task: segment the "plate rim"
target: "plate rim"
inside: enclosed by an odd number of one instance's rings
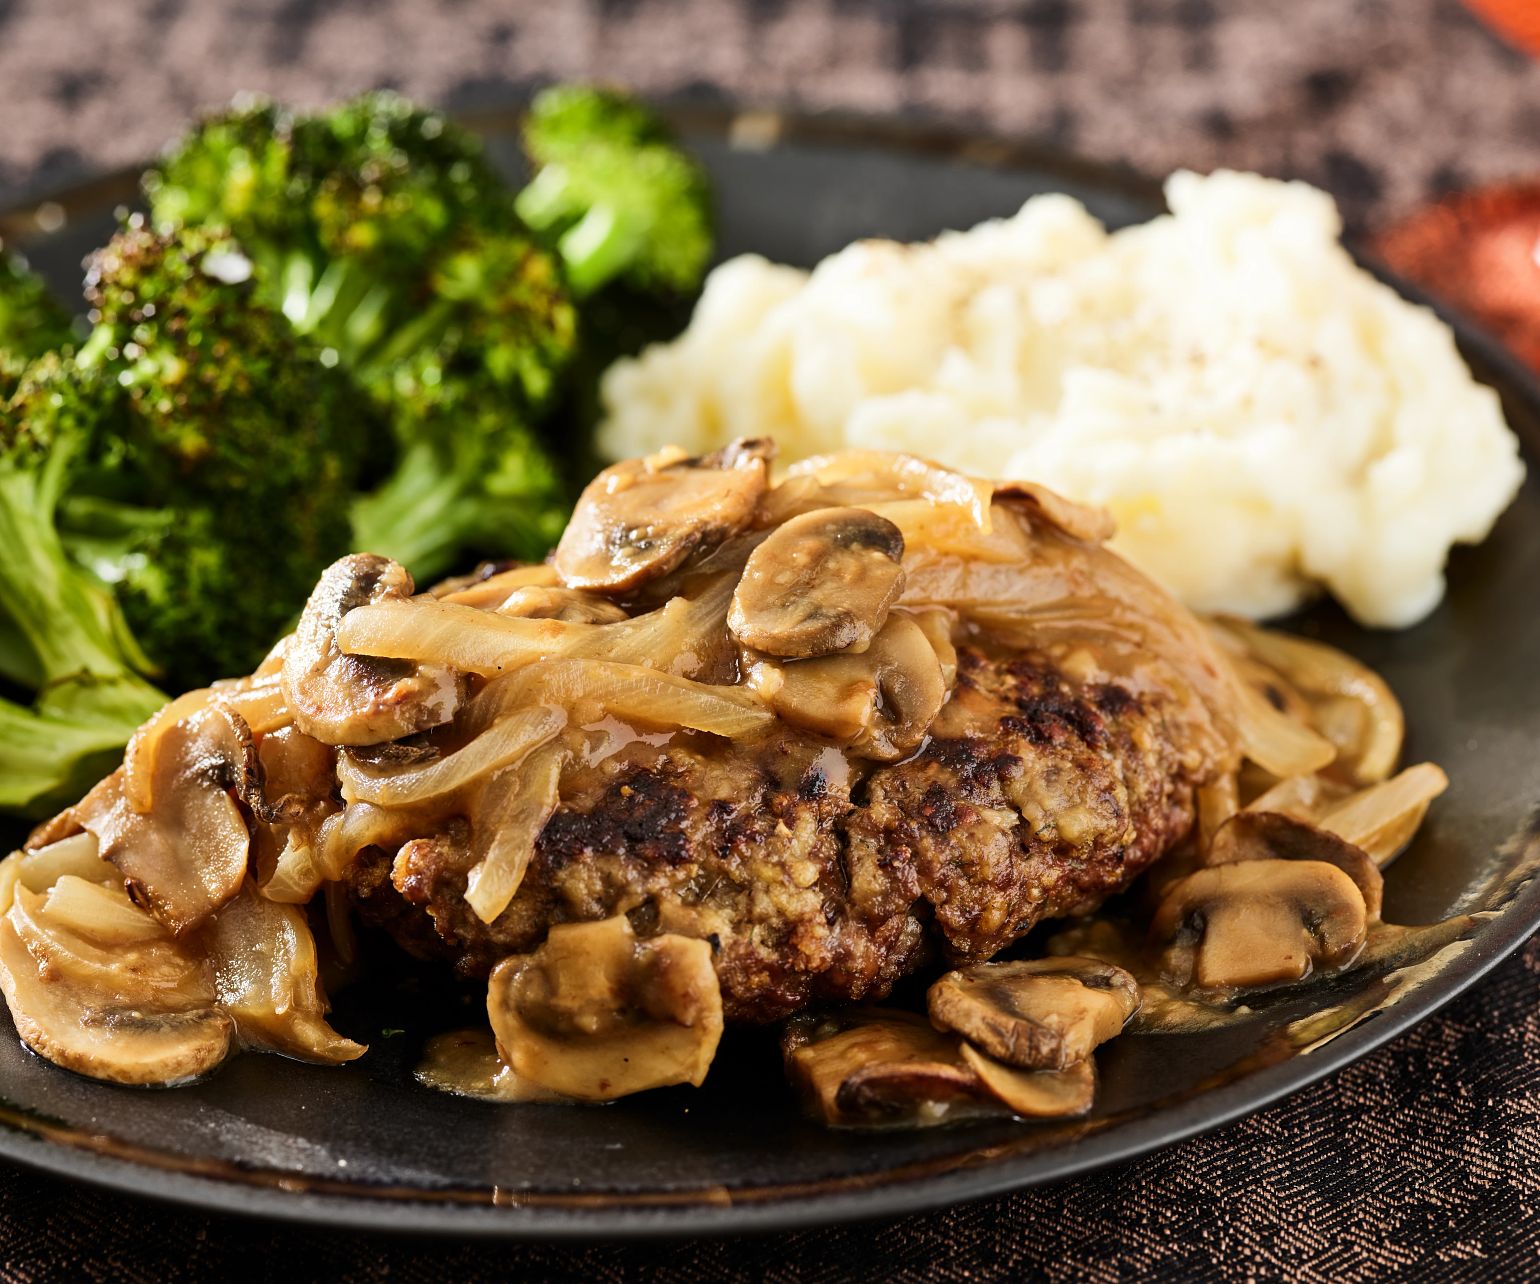
[[[1114,1127],[1022,1156],[979,1160],[980,1151],[959,1154],[951,1166],[904,1180],[886,1170],[851,1188],[734,1200],[732,1193],[684,1192],[651,1202],[556,1205],[511,1195],[505,1204],[468,1192],[347,1192],[275,1170],[245,1170],[188,1157],[134,1151],[108,1137],[92,1137],[0,1104],[0,1158],[71,1181],[181,1207],[253,1219],[395,1235],[543,1241],[648,1240],[764,1233],[908,1216],[1081,1176],[1227,1126],[1327,1077],[1425,1021],[1492,971],[1540,928],[1540,878],[1533,878],[1471,936],[1469,949],[1401,1003],[1368,1016],[1310,1055],[1297,1055]],[[681,127],[730,137],[744,124],[769,147],[785,143],[871,147],[913,155],[934,155],[991,169],[1026,169],[1115,192],[1157,208],[1161,184],[1125,166],[1103,162],[1032,140],[895,117],[703,106],[664,99],[660,105]],[[1492,384],[1540,417],[1540,380],[1493,336],[1359,253],[1365,265],[1411,301],[1431,308],[1453,328],[1460,345],[1490,372]],[[0,211],[0,236],[27,236],[39,207],[97,205],[131,191],[140,167],[126,167],[88,176]],[[523,107],[519,103],[455,116],[482,133],[503,134],[515,128]],[[1510,842],[1540,842],[1540,809],[1535,809]],[[1540,460],[1540,434],[1516,426],[1527,457]]]

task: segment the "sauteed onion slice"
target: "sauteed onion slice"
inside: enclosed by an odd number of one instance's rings
[[[822,487],[840,487],[857,493],[868,492],[870,500],[887,494],[897,498],[916,498],[934,505],[962,508],[982,532],[990,532],[994,483],[975,479],[914,455],[881,451],[851,450],[809,457],[786,469],[787,480],[812,476]],[[863,502],[849,499],[840,502]]]
[[[220,910],[206,936],[213,966],[219,1007],[234,1020],[238,1033],[245,1042],[305,1060],[333,1063],[352,1061],[365,1053],[366,1047],[339,1035],[324,1018],[328,1005],[321,990],[316,945],[303,909],[266,900],[249,883],[236,898]]]
[[[399,768],[375,765],[344,753],[339,759],[338,772],[346,801],[372,803],[388,807],[409,805],[448,795],[470,784],[491,771],[521,759],[533,749],[557,735],[567,723],[564,711],[549,705],[535,705],[509,714],[460,750],[422,764]]]
[[[356,608],[343,618],[337,632],[340,647],[348,654],[443,664],[463,672],[491,677],[549,657],[590,658],[645,665],[689,676],[707,665],[726,638],[726,616],[736,578],[724,578],[692,599],[675,598],[656,610],[622,622],[602,625],[508,616],[450,602],[428,599],[380,602]]]
[[[650,726],[687,728],[734,739],[767,729],[775,719],[754,693],[742,688],[702,684],[641,666],[604,660],[551,660],[490,683],[468,709],[463,727],[474,734],[510,713],[538,701],[571,709],[575,723],[586,723],[609,715]]]
[[[1251,685],[1238,675],[1234,683],[1236,726],[1243,754],[1274,777],[1284,778],[1314,773],[1330,765],[1336,757],[1337,750],[1332,742],[1302,723],[1277,709]]]
[[[1237,649],[1281,679],[1291,698],[1295,692],[1303,700],[1311,726],[1335,745],[1338,753],[1330,772],[1353,785],[1370,785],[1386,781],[1396,766],[1404,738],[1405,723],[1402,708],[1383,678],[1357,660],[1331,646],[1256,626],[1246,621],[1226,617],[1212,622],[1212,629],[1232,653]]]
[[[473,839],[479,859],[468,875],[465,900],[482,921],[490,924],[505,910],[518,891],[534,853],[536,840],[558,804],[558,789],[565,758],[565,748],[553,742],[535,751],[521,764],[505,768],[489,778],[473,811]]]

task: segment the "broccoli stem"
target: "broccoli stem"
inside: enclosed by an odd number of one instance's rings
[[[0,698],[0,810],[41,816],[75,801],[120,761],[124,745],[134,732],[165,703],[165,696],[137,678],[129,676],[97,682],[82,679],[58,690],[31,709]]]
[[[74,800],[110,767],[133,731],[165,703],[165,697],[130,666],[150,667],[130,635],[110,592],[68,558],[54,524],[61,483],[70,462],[70,449],[57,442],[47,458],[35,469],[0,460],[0,613],[8,639],[0,654],[3,676],[19,686],[40,693],[32,708],[0,699],[0,809],[36,813]]]
[[[359,496],[352,508],[355,548],[390,558],[406,566],[420,583],[438,577],[449,568],[466,535],[464,513],[473,502],[475,482],[464,479],[444,461],[432,442],[419,440],[409,445],[386,481],[375,491]]]
[[[646,230],[636,218],[623,216],[613,205],[595,205],[559,239],[558,248],[566,268],[569,285],[579,298],[587,297],[623,270],[635,257],[646,240]]]
[[[153,667],[131,639],[110,592],[69,560],[54,523],[61,479],[69,465],[69,451],[57,446],[38,471],[0,466],[0,547],[7,551],[0,563],[0,617],[7,620],[30,652],[32,663],[23,671],[15,668],[20,649],[10,645],[0,653],[14,657],[4,676],[23,685],[42,689],[86,675],[111,679],[130,674],[129,665],[147,672]]]
[[[530,183],[521,190],[515,199],[515,212],[528,227],[537,231],[547,231],[569,215],[575,207],[575,197],[567,170],[561,164],[551,163],[540,169]]]

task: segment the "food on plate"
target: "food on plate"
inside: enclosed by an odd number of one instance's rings
[[[389,555],[425,575],[438,574],[468,549],[536,557],[560,529],[564,501],[556,470],[535,436],[538,419],[553,400],[576,340],[577,317],[556,265],[513,214],[512,192],[486,159],[481,141],[437,113],[379,92],[312,114],[296,114],[264,100],[245,100],[194,127],[144,178],[151,216],[159,224],[228,227],[254,263],[259,294],[359,384],[381,418],[373,451],[390,465],[354,506],[355,546]]]
[[[27,362],[70,342],[72,338],[71,322],[68,313],[48,292],[45,283],[29,270],[24,260],[6,253],[0,243],[0,405],[10,395]]]
[[[345,510],[358,464],[345,388],[283,320],[253,298],[248,262],[224,235],[193,230],[158,236],[136,221],[91,260],[87,281],[94,327],[79,351],[46,352],[24,368],[0,416],[0,697],[0,762],[0,808],[37,815],[77,796],[118,757],[129,735],[166,700],[150,679],[166,676],[180,683],[252,667],[284,628],[320,570],[349,546]],[[270,537],[281,512],[282,539]]]
[[[707,180],[652,111],[621,95],[567,85],[537,96],[525,134],[535,179],[517,195],[493,168],[479,139],[443,116],[388,93],[373,93],[316,113],[296,113],[261,99],[245,99],[194,128],[145,176],[145,192],[157,223],[227,226],[256,264],[260,293],[361,385],[383,418],[378,449],[392,466],[354,506],[355,547],[391,556],[420,577],[437,576],[467,554],[539,557],[558,533],[568,505],[557,459],[541,432],[564,397],[582,395],[604,361],[660,335],[652,326],[652,301],[688,297],[698,287],[712,246]]]
[[[1339,222],[1329,197],[1304,185],[1227,172],[1173,175],[1166,189],[1171,215],[1111,233],[1066,195],[1036,196],[1014,216],[918,245],[858,241],[807,272],[744,255],[714,270],[687,331],[606,375],[600,447],[610,457],[646,454],[671,441],[699,454],[739,436],[775,436],[787,460],[848,448],[912,451],[979,475],[1031,478],[1075,499],[1106,506],[1119,527],[1114,547],[1194,609],[1262,617],[1284,613],[1324,589],[1366,625],[1406,626],[1438,603],[1450,546],[1483,540],[1520,485],[1524,468],[1493,391],[1472,379],[1445,324],[1360,270],[1338,242]]]
[[[69,316],[19,260],[0,255],[0,438],[8,539],[27,552],[0,571],[0,704],[0,810],[32,815],[80,793],[162,699],[150,680],[175,690],[252,667],[298,612],[320,569],[351,547],[380,551],[431,577],[467,555],[541,557],[558,534],[570,500],[561,472],[583,457],[598,371],[615,356],[676,329],[712,249],[705,177],[648,110],[616,94],[565,86],[537,98],[528,143],[540,169],[523,205],[539,228],[522,224],[509,188],[469,132],[392,94],[372,94],[310,114],[249,98],[195,126],[143,179],[150,222],[137,215],[90,267],[91,336],[80,346]]]
[[[295,628],[251,674],[181,696],[143,723],[119,766],[0,865],[0,983],[26,1044],[61,1065],[116,1082],[176,1082],[207,1072],[237,1046],[338,1064],[364,1050],[328,1023],[320,960],[331,950],[357,958],[353,918],[416,958],[484,986],[496,1059],[475,1039],[454,1044],[503,1099],[593,1101],[706,1078],[726,1026],[782,1022],[786,1071],[811,1112],[833,1126],[915,1126],[986,1114],[1062,1119],[1092,1108],[1097,1048],[1140,1019],[1145,1005],[1223,1014],[1251,992],[1353,967],[1381,935],[1381,868],[1408,840],[1445,780],[1429,763],[1396,774],[1402,716],[1386,686],[1349,658],[1238,623],[1201,621],[1106,547],[1107,517],[1034,484],[985,482],[916,457],[867,451],[819,457],[774,474],[774,444],[761,438],[691,457],[676,449],[612,466],[592,482],[548,563],[493,565],[419,593],[405,568],[377,554],[345,556],[322,574]],[[911,975],[930,982],[924,1013],[881,1005]],[[436,1044],[426,1078],[454,1086],[454,1050]],[[1025,939],[1040,922],[1078,919],[1043,949]],[[1113,917],[1089,919],[1124,891]]]
[[[528,226],[555,246],[574,294],[586,298],[616,279],[643,293],[687,295],[699,288],[713,250],[709,185],[701,166],[675,145],[672,134],[653,112],[623,94],[568,84],[549,89],[535,97],[524,125],[523,142],[536,171],[516,200],[516,211]]]

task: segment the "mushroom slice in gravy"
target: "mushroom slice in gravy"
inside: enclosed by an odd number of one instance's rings
[[[728,619],[730,630],[741,644],[780,658],[816,657],[842,651],[864,651],[881,628],[902,591],[904,539],[898,527],[886,519],[861,508],[827,508],[792,518],[772,532],[750,555],[734,595]]]
[[[1077,1061],[1062,1069],[1028,1071],[993,1060],[965,1042],[961,1047],[962,1060],[974,1073],[983,1087],[1018,1117],[1029,1119],[1069,1118],[1085,1114],[1094,1104],[1097,1080],[1094,1062],[1088,1059]]]
[[[212,976],[205,962],[173,938],[154,918],[130,902],[120,884],[108,885],[65,874],[43,893],[18,883],[10,909],[0,921],[0,985],[23,1043],[57,1065],[99,1079],[131,1085],[168,1085],[194,1079],[218,1066],[230,1051],[233,1029],[230,1019],[216,1008]]]
[[[985,1109],[976,1075],[962,1060],[957,1039],[939,1032],[919,1016],[904,1011],[866,1008],[794,1017],[787,1024],[781,1043],[788,1076],[810,1114],[831,1125],[932,1125],[974,1115]]]
[[[1160,903],[1149,930],[1152,945],[1161,952],[1162,971],[1174,982],[1210,989],[1234,989],[1298,981],[1308,975],[1317,963],[1336,968],[1347,963],[1363,948],[1369,919],[1362,894],[1347,873],[1322,861],[1263,859],[1202,868],[1177,882]]]
[[[1234,814],[1219,828],[1201,862],[1205,867],[1268,859],[1323,862],[1339,868],[1352,879],[1362,895],[1369,921],[1378,921],[1383,897],[1383,874],[1367,853],[1331,831],[1283,813],[1247,810]]]
[[[523,1079],[566,1096],[591,1101],[610,1100],[648,1089],[682,1083],[700,1085],[711,1065],[723,1027],[721,995],[708,941],[669,934],[638,940],[624,914],[601,921],[556,925],[535,953],[506,959],[491,973],[487,1008],[501,1057]]]
[[[308,735],[333,746],[364,746],[388,742],[444,724],[454,718],[464,693],[463,680],[453,669],[440,665],[343,653],[338,644],[337,629],[348,612],[359,606],[409,598],[414,587],[410,574],[396,562],[370,554],[353,554],[337,561],[325,571],[307,603],[284,660],[281,684],[296,725]]]
[[[232,760],[230,722],[234,714],[212,707],[163,731],[147,789],[153,805],[143,814],[128,802],[121,769],[102,782],[73,810],[78,823],[97,837],[101,857],[119,868],[132,894],[172,932],[180,934],[199,926],[238,892],[247,870],[250,842],[248,825],[229,789],[255,775],[244,753]]]
[[[1083,1060],[1064,1071],[1027,1072],[995,1062],[952,1035],[941,1033],[914,1013],[876,1008],[860,1008],[825,1014],[806,1014],[790,1019],[783,1034],[782,1048],[788,1075],[808,1113],[832,1126],[932,1126],[984,1115],[1014,1114],[1026,1118],[1064,1117],[1084,1113],[1094,1101],[1095,1075],[1092,1063]]]
[[[614,592],[631,589],[667,574],[698,549],[719,542],[747,526],[768,484],[768,465],[774,445],[766,439],[738,440],[711,454],[694,459],[672,449],[644,459],[621,462],[604,470],[585,488],[555,552],[554,567],[566,587]]]
[[[1034,1070],[1061,1070],[1088,1057],[1098,1045],[1117,1035],[1141,1003],[1138,983],[1125,970],[1092,958],[1060,957],[980,964],[946,974],[930,987],[927,1004],[931,1020],[938,1028],[957,1032],[991,1057],[1015,1067]]]
[[[843,743],[864,757],[885,761],[897,760],[917,747],[946,699],[948,689],[935,646],[910,614],[894,612],[869,648],[860,654],[840,654],[799,661],[756,660],[749,665],[748,681],[775,714],[787,722]]]

